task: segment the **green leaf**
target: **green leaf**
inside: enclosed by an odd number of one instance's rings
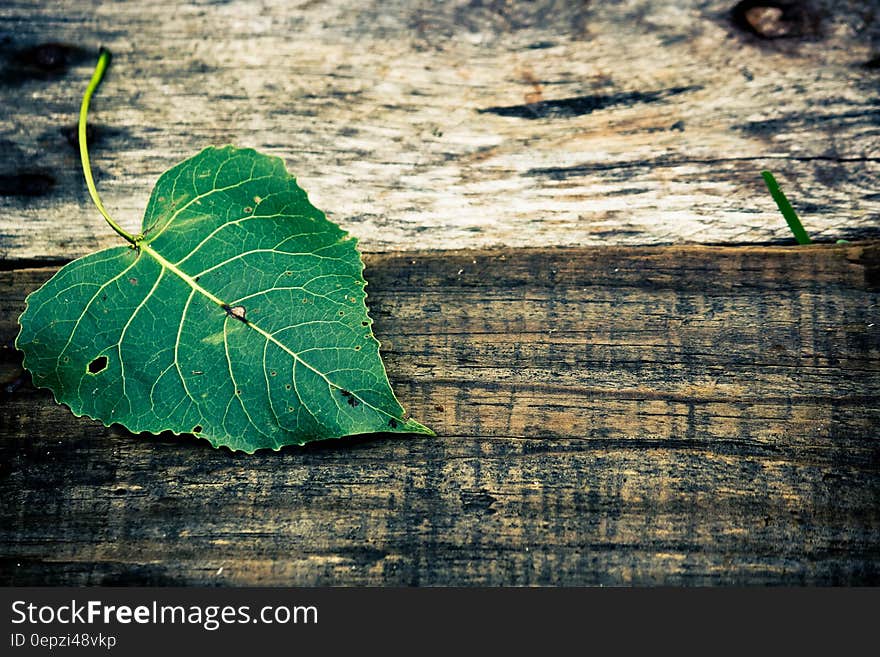
[[[385,432],[433,434],[430,429],[406,417],[390,386],[366,309],[362,262],[354,239],[314,208],[280,160],[248,149],[209,148],[166,172],[157,182],[145,214],[142,234],[133,239],[134,245],[106,249],[71,262],[28,298],[16,346],[25,353],[24,363],[38,386],[47,387],[76,414],[122,425],[134,432],[196,433],[217,446],[248,452],[355,434]]]

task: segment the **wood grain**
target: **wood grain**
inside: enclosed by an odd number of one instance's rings
[[[0,335],[2,339],[3,411],[0,415],[0,584],[320,584],[519,585],[546,584],[880,584],[880,243],[825,247],[520,249],[374,255],[367,257],[368,301],[394,387],[405,407],[440,434],[433,439],[379,436],[247,456],[214,450],[196,439],[139,437],[74,416],[23,377],[11,343],[25,295],[54,273],[51,267],[0,272]]]
[[[791,239],[759,177],[762,167],[774,170],[814,237],[829,240],[879,234],[880,108],[877,91],[880,24],[877,2],[821,0],[783,3],[795,13],[760,35],[732,15],[733,0],[682,0],[610,2],[423,0],[360,3],[271,0],[115,2],[9,0],[0,9],[0,258],[22,261],[79,256],[115,240],[89,203],[79,169],[72,126],[99,44],[116,53],[111,71],[94,104],[91,142],[98,183],[111,210],[126,227],[136,231],[152,185],[165,169],[209,145],[231,142],[283,156],[318,205],[360,238],[365,251],[505,246],[771,242]]]

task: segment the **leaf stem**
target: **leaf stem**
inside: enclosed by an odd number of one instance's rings
[[[93,179],[87,146],[87,116],[91,97],[99,85],[103,77],[110,60],[111,55],[108,49],[101,47],[98,60],[95,70],[83,97],[79,115],[78,132],[78,138],[81,161],[84,175],[90,196],[99,211],[113,230],[133,245],[137,245],[138,238],[124,230],[108,213],[99,196]]]
[[[798,216],[785,195],[781,190],[771,171],[762,171],[762,176],[768,189],[790,228],[797,242],[802,245],[812,243]]]

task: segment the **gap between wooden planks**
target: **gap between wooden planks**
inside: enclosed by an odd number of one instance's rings
[[[406,409],[438,431],[437,439],[376,436],[248,456],[215,450],[192,438],[143,438],[75,416],[19,376],[20,357],[10,348],[25,295],[53,274],[53,268],[0,271],[3,407],[0,417],[0,581],[4,584],[763,584],[880,584],[880,311],[880,243],[838,246],[719,248],[714,247],[550,249],[400,253],[367,256],[368,302],[392,382]]]

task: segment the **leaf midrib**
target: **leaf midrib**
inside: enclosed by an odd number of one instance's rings
[[[200,293],[223,310],[231,306],[198,284],[194,278],[166,259],[148,244],[141,242],[137,247],[143,252],[154,258],[161,267],[175,274],[196,292]],[[328,385],[343,391],[343,387],[333,382],[322,372],[307,362],[298,354],[252,321],[249,320],[243,323],[254,330],[268,341],[273,343],[291,356],[294,360],[321,377]],[[361,402],[375,411],[395,420],[407,421],[371,404],[353,391],[346,391]]]

